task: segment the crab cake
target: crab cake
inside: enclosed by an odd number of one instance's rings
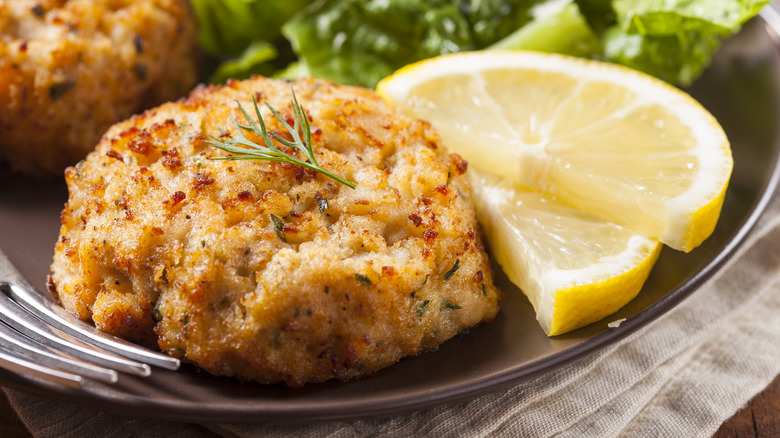
[[[102,134],[113,124],[141,110],[183,96],[196,83],[195,26],[186,0],[0,0],[0,160],[7,161],[17,170],[36,175],[60,175],[67,165],[76,163],[92,150]]]
[[[112,127],[85,161],[65,171],[70,195],[62,215],[62,226],[52,268],[51,289],[66,308],[105,331],[149,345],[157,344],[164,352],[191,361],[211,373],[267,383],[283,382],[291,387],[334,378],[344,380],[376,372],[406,356],[430,350],[455,335],[496,315],[501,297],[495,287],[466,182],[467,165],[459,156],[446,154],[435,131],[425,121],[409,119],[389,107],[371,90],[306,79],[291,83],[257,77],[243,82],[231,81],[225,86],[198,86],[187,99],[163,105]],[[208,144],[209,135],[236,133],[231,117],[245,124],[236,102],[252,113],[252,98],[267,102],[292,124],[291,87],[310,121],[313,148],[320,166],[357,184],[355,189],[299,165],[255,160],[211,160],[228,154]],[[269,131],[284,135],[285,129],[261,103],[261,114]]]

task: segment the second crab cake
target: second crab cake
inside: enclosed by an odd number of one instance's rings
[[[502,296],[495,288],[470,197],[464,160],[445,152],[436,133],[427,123],[402,116],[383,102],[373,91],[308,79],[292,83],[261,78],[241,82],[233,81],[224,86],[200,87],[182,101],[166,104],[112,127],[85,161],[66,171],[70,197],[62,214],[62,227],[52,267],[51,290],[69,310],[108,332],[152,346],[194,363],[213,374],[266,383],[281,382],[293,387],[334,378],[344,380],[372,373],[405,357],[432,349],[467,328],[494,318]],[[252,97],[267,102],[292,124],[291,86],[310,121],[313,147],[319,165],[357,184],[355,190],[299,165],[256,160],[226,161],[209,159],[228,155],[207,143],[208,135],[236,134],[231,117],[246,124],[237,102],[253,114]],[[269,131],[285,136],[285,128],[261,104],[261,113]]]
[[[195,85],[197,78],[195,23],[186,0],[0,0],[0,160],[8,162],[16,170],[39,176],[61,176],[64,169],[85,157],[111,125],[149,107],[183,96]]]

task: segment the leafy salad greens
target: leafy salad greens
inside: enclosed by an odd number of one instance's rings
[[[687,86],[700,75],[725,38],[737,32],[745,21],[756,15],[769,0],[316,0],[191,0],[199,25],[199,41],[204,51],[224,58],[212,78],[212,82],[221,82],[231,77],[244,78],[254,73],[291,78],[305,75],[326,78],[338,83],[370,87],[402,66],[426,58],[454,52],[489,49],[520,49],[553,52],[604,60],[629,66],[681,86]]]

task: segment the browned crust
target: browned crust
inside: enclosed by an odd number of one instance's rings
[[[290,119],[290,83],[258,78],[219,87],[199,87],[186,100],[161,106],[112,127],[87,160],[65,172],[71,196],[62,214],[62,228],[53,263],[53,285],[65,307],[109,332],[161,348],[172,355],[192,361],[211,373],[267,383],[282,382],[293,387],[334,378],[345,379],[372,373],[404,357],[432,349],[463,330],[494,317],[501,298],[494,286],[464,174],[468,166],[459,156],[445,154],[435,131],[426,122],[409,119],[391,110],[373,91],[306,79],[294,83],[296,93],[311,122],[314,147],[320,165],[359,184],[354,191],[322,175],[294,165],[257,161],[209,161],[225,153],[206,144],[207,134],[233,129],[228,116],[239,117],[234,100],[250,108],[252,95],[265,99]],[[263,116],[270,131],[283,132],[279,122]]]

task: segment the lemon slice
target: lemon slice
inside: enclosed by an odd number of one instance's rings
[[[442,56],[407,66],[379,83],[377,92],[408,114],[428,120],[437,129],[448,148],[462,155],[475,167],[527,187],[553,195],[560,200],[610,222],[629,227],[636,233],[659,240],[675,249],[689,252],[712,233],[718,218],[733,165],[728,139],[715,118],[689,95],[657,79],[621,66],[559,55],[529,52],[487,51]]]
[[[661,242],[644,237],[616,224],[606,222],[561,203],[550,196],[517,187],[507,180],[471,170],[475,204],[493,256],[499,263],[510,280],[526,294],[534,308],[541,327],[550,336],[561,334],[595,322],[615,312],[631,300],[639,293],[657,258],[662,247]]]

